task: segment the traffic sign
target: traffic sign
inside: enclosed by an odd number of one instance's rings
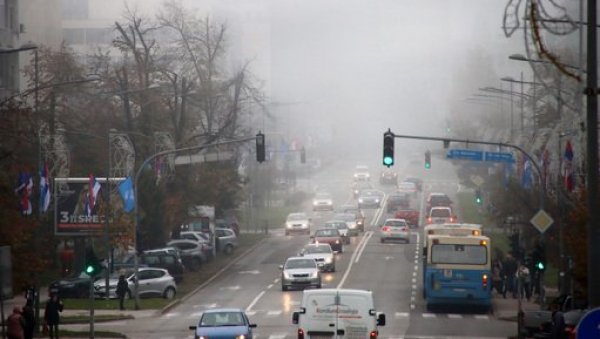
[[[480,187],[485,181],[481,176],[477,175],[471,175],[470,180],[478,187]]]
[[[485,161],[490,162],[501,162],[514,163],[515,161],[513,157],[512,153],[502,152],[485,152]]]
[[[591,338],[600,338],[600,308],[595,308],[584,315],[577,326],[576,331],[578,339]]]
[[[543,210],[539,210],[530,221],[532,225],[536,227],[541,233],[543,233],[553,224],[553,220],[550,215],[549,215]]]
[[[465,160],[482,161],[484,157],[483,155],[483,151],[472,150],[466,149],[450,149],[447,154],[447,158],[452,159],[461,159]]]

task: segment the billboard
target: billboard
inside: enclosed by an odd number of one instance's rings
[[[105,224],[105,214],[106,204],[105,193],[106,179],[102,178],[95,178],[100,186],[100,190],[91,204],[89,178],[55,178],[54,187],[55,215],[55,235],[81,236],[98,235],[103,232]]]

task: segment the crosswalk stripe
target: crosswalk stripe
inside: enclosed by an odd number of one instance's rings
[[[410,313],[408,312],[396,312],[395,315],[396,318],[408,318],[410,315]]]
[[[489,316],[487,315],[475,315],[474,317],[475,319],[484,320],[489,320]]]
[[[281,314],[283,312],[280,310],[276,310],[272,311],[268,311],[267,313],[267,316],[277,316]]]
[[[448,314],[448,316],[447,314],[448,318],[455,319],[461,319],[462,317],[462,315],[458,314]]]
[[[423,313],[422,316],[424,318],[435,318],[437,317],[436,314],[430,313]]]

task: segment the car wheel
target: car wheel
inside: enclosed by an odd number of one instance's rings
[[[283,284],[281,286],[282,291],[287,291],[288,290],[288,286],[287,286]]]
[[[336,270],[335,264],[331,269],[331,272],[335,272]]]
[[[175,297],[176,293],[175,289],[172,287],[168,287],[164,292],[163,294],[164,298],[168,300],[172,300]]]
[[[229,244],[227,244],[224,249],[224,253],[227,254],[231,254],[233,251],[234,250],[233,245]]]
[[[321,289],[322,288],[322,284],[320,281],[317,286],[318,289]]]

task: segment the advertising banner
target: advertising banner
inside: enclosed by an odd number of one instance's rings
[[[106,184],[106,180],[101,180],[98,178],[90,185],[90,178],[55,178],[54,190],[55,204],[55,234],[59,236],[63,235],[78,236],[100,235],[103,231],[105,226],[105,209],[106,205],[104,188]]]

